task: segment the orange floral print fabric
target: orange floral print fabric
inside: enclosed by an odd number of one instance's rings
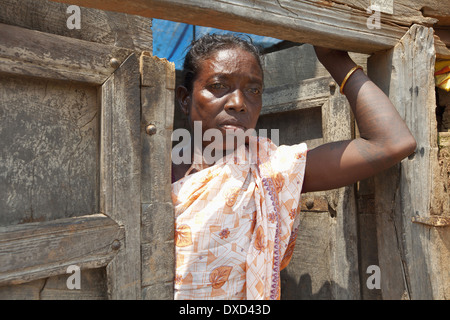
[[[175,209],[175,236],[176,258],[175,299],[280,299],[280,272],[288,263],[292,255],[297,234],[299,219],[300,198],[304,175],[307,149],[305,144],[277,147],[269,139],[252,137],[250,143],[258,144],[258,148],[249,148],[242,145],[232,154],[225,157],[213,166],[187,176],[172,184],[172,196]]]

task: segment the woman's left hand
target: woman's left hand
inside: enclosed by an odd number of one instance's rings
[[[315,52],[318,59],[321,63],[329,72],[336,81],[337,81],[340,85],[348,71],[356,65],[350,57],[348,52],[339,50],[315,46]]]

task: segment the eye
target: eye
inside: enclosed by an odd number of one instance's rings
[[[255,95],[259,95],[261,94],[261,90],[262,89],[258,88],[254,87],[256,88],[249,88],[248,91],[253,94]]]
[[[216,90],[223,89],[227,87],[221,83],[215,83],[211,85],[210,84],[210,88]]]

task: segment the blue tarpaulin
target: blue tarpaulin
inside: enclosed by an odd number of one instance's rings
[[[176,69],[181,70],[184,61],[184,57],[191,42],[194,38],[196,39],[205,34],[212,33],[223,34],[227,33],[242,34],[234,32],[206,27],[196,26],[164,20],[157,19],[153,19],[152,27],[153,37],[153,55],[157,56],[160,58],[165,58],[169,61],[175,63]],[[281,40],[269,37],[247,34],[258,45],[266,48],[281,42]]]

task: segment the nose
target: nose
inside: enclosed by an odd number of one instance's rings
[[[239,89],[235,89],[230,95],[224,107],[226,111],[245,112],[247,111],[247,107],[245,103],[245,98],[243,92]]]

